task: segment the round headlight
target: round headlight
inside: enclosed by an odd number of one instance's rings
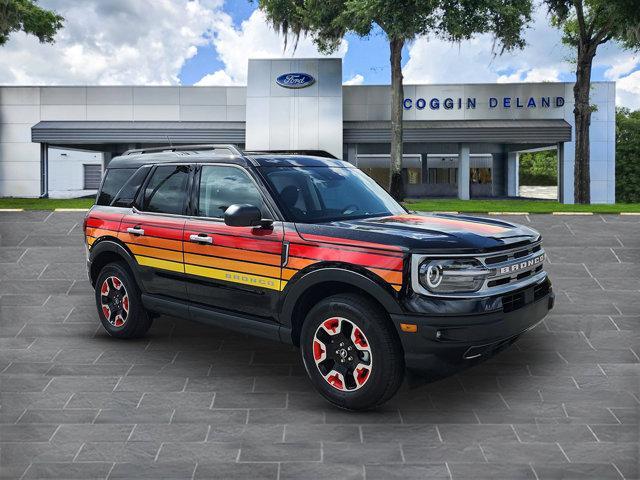
[[[430,288],[437,288],[440,284],[442,280],[442,266],[434,264],[428,264],[426,274],[425,276],[427,284]]]
[[[459,259],[452,258],[448,259],[433,259],[424,261],[419,267],[418,274],[418,280],[422,287],[431,292],[440,294],[474,292],[481,288],[486,278],[491,273],[488,269],[476,259]]]

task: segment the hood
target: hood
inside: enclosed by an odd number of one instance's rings
[[[491,219],[460,215],[430,214],[419,215],[415,214],[404,214],[390,216],[333,222],[316,225],[306,224],[297,224],[301,237],[319,235],[344,238],[345,240],[362,241],[400,247],[414,251],[444,251],[471,252],[497,250],[505,248],[518,243],[535,241],[540,237],[539,233],[527,227],[512,223]]]

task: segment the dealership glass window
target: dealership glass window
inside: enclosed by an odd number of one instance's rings
[[[122,169],[108,169],[102,184],[96,203],[98,205],[110,205],[114,198],[121,188],[133,174],[136,170],[133,168],[124,168]]]
[[[234,204],[248,204],[256,206],[264,213],[266,209],[260,192],[255,184],[246,172],[240,168],[229,166],[203,166],[201,170],[198,208],[198,215],[213,218],[222,218],[227,208]]]
[[[421,179],[422,175],[421,168],[404,168],[406,169],[402,169],[406,172],[407,183],[411,185],[414,185],[422,183]]]
[[[448,184],[457,185],[457,168],[428,168],[428,184]]]
[[[471,183],[480,184],[488,184],[492,182],[491,168],[470,168],[470,177]]]
[[[364,173],[370,177],[379,185],[383,188],[388,190],[389,186],[389,177],[390,173],[389,168],[361,167],[361,169]]]
[[[380,186],[387,190],[389,189],[389,183],[390,169],[388,168],[364,167],[360,169]],[[421,168],[404,168],[403,171],[405,174],[406,180],[408,184],[415,185],[422,183],[422,173]]]
[[[176,166],[160,166],[155,169],[145,189],[143,207],[143,211],[172,214],[183,214],[185,205],[187,184],[189,176],[189,166],[185,165],[178,165]]]

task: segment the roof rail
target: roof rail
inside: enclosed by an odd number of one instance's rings
[[[235,145],[231,144],[201,144],[197,145],[187,145],[171,146],[147,148],[135,149],[126,150],[122,155],[142,154],[146,153],[157,152],[194,151],[192,150],[228,150],[232,156],[242,156],[243,152]]]

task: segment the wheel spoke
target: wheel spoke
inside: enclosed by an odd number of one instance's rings
[[[372,358],[370,345],[363,331],[352,321],[342,317],[330,317],[322,322],[316,330],[312,345],[313,357],[317,367],[322,376],[329,385],[341,391],[353,391],[362,387],[370,377],[372,369]]]
[[[129,297],[123,282],[118,278],[114,276],[110,276],[104,280],[100,288],[100,300],[102,313],[107,321],[112,325],[116,327],[122,327],[126,322],[130,306]]]

